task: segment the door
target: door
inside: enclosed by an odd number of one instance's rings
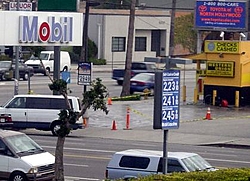
[[[4,142],[0,139],[0,161],[1,159],[0,164],[0,178],[7,178],[8,176],[8,174],[9,170],[8,172],[9,160],[9,156],[7,154],[7,148]]]
[[[26,97],[15,97],[9,104],[5,106],[5,113],[7,114],[11,114],[13,125],[13,127],[23,129],[21,128],[26,128],[27,114],[26,101]]]

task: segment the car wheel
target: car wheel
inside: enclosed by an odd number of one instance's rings
[[[44,76],[48,76],[46,75],[50,74],[50,69],[48,68],[47,67],[45,73],[44,71]]]
[[[5,78],[4,74],[1,75],[1,80],[3,80],[3,81],[7,79]]]
[[[21,172],[16,172],[14,173],[10,176],[9,181],[28,181],[28,180],[25,174]]]
[[[57,132],[60,128],[60,123],[57,121],[56,121],[52,123],[51,127],[51,131],[54,136],[57,136]]]
[[[23,77],[23,80],[28,80],[29,76],[30,75],[26,72]]]

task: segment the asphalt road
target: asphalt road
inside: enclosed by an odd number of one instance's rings
[[[162,150],[162,130],[152,130],[152,120],[154,107],[152,98],[147,100],[123,102],[113,102],[109,107],[110,113],[107,115],[99,111],[89,110],[89,120],[87,129],[74,131],[66,140],[64,151],[65,174],[67,180],[100,180],[104,179],[105,168],[109,160],[114,152],[131,148],[137,148],[158,150]],[[211,107],[211,113],[213,120],[204,120],[208,106],[201,102],[196,105],[192,104],[194,81],[194,70],[186,73],[185,82],[187,89],[188,101],[181,103],[180,112],[180,128],[176,130],[171,130],[168,139],[168,151],[187,151],[199,153],[213,165],[220,168],[231,167],[249,167],[250,163],[249,148],[250,139],[248,138],[250,126],[249,121],[249,107],[236,109],[232,107],[227,108],[215,107]],[[51,132],[45,132],[34,130],[23,130],[45,149],[53,153],[56,145],[56,137],[51,136]],[[35,75],[31,81],[31,87],[35,93],[44,94],[52,94],[47,85],[49,82],[47,78],[41,75]],[[102,78],[104,83],[110,91],[111,96],[118,96],[121,90],[121,86],[117,86],[115,81],[110,79],[111,73],[98,73],[94,76]],[[0,105],[13,96],[13,81],[2,81],[0,84]],[[74,95],[81,97],[82,87],[76,84],[76,74],[72,77],[72,82],[69,86],[72,90]],[[130,117],[130,124],[131,130],[124,130],[126,119],[126,110],[128,106],[131,110]],[[27,93],[27,82],[20,81],[19,93]],[[111,124],[114,119],[117,124],[117,130],[111,130]],[[182,76],[182,84],[184,79]]]
[[[155,150],[162,150],[162,144],[159,139],[159,142],[151,141],[129,140],[118,139],[98,138],[85,136],[84,130],[73,133],[68,137],[66,139],[64,150],[64,158],[65,172],[66,180],[89,180],[87,181],[96,180],[104,180],[105,169],[113,153],[117,151],[134,148],[146,149]],[[181,151],[194,152],[198,153],[204,157],[207,161],[218,168],[223,168],[232,167],[236,168],[243,167],[249,167],[250,163],[250,157],[248,149],[241,149],[220,147],[204,146],[198,145],[184,144],[168,143],[168,151]],[[53,154],[55,149],[56,141],[56,137],[51,136],[49,133],[32,130],[25,130],[24,132],[26,133],[42,146],[43,148],[47,150]]]

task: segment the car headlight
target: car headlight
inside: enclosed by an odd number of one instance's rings
[[[36,167],[32,168],[29,170],[29,173],[34,174],[38,172],[38,168]]]

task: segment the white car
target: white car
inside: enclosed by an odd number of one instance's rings
[[[163,152],[161,151],[144,150],[138,149],[131,149],[129,150],[121,151],[115,153],[106,168],[106,179],[124,179],[135,178],[139,176],[144,176],[152,174],[163,174]],[[181,152],[168,152],[168,165],[167,172],[169,173],[176,172],[180,172],[203,171],[213,171],[218,170],[213,167],[203,158],[199,155],[195,153]]]
[[[54,166],[55,162],[55,157],[51,154],[43,149],[29,137],[26,134],[14,131],[0,130],[0,179],[4,179],[10,181],[14,181],[41,180],[45,181],[46,180],[50,181],[54,178],[55,172]]]

